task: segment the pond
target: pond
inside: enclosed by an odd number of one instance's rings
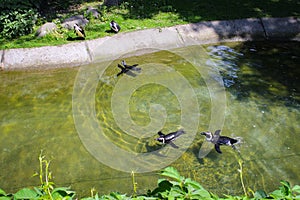
[[[128,65],[138,63],[141,70],[117,76],[120,70],[117,66],[123,59],[74,68],[39,70],[1,71],[0,76],[1,83],[0,88],[0,162],[0,187],[8,192],[13,192],[23,187],[39,184],[39,178],[31,176],[39,169],[38,156],[42,150],[51,163],[50,168],[53,174],[53,180],[57,186],[70,186],[81,195],[90,195],[90,188],[94,188],[102,195],[114,191],[132,194],[131,171],[134,171],[139,193],[144,193],[157,185],[157,173],[161,168],[171,165],[178,169],[182,175],[189,177],[198,181],[207,189],[218,194],[243,194],[239,170],[241,161],[244,186],[253,190],[262,189],[269,191],[276,189],[280,180],[286,180],[293,184],[299,184],[300,148],[298,142],[300,138],[300,80],[300,50],[298,42],[246,42],[236,43],[213,44],[201,47],[194,46],[168,51],[163,51],[126,58]],[[241,138],[241,143],[235,150],[227,146],[221,146],[222,154],[217,153],[199,132],[208,131],[212,132],[221,128],[221,135]],[[164,146],[155,140],[158,136],[157,132],[170,133],[183,128],[187,134],[181,135],[174,143],[178,148],[168,145]]]

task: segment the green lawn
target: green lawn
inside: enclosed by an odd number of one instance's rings
[[[192,23],[201,21],[222,20],[267,17],[281,17],[294,16],[299,17],[300,8],[300,4],[299,0],[218,0],[211,1],[209,0],[190,0],[186,1],[180,0],[131,0],[125,1],[117,7],[109,8],[101,5],[103,1],[80,1],[83,3],[73,3],[78,1],[66,0],[64,5],[69,7],[62,14],[56,5],[57,12],[47,17],[47,21],[54,21],[59,25],[62,20],[68,16],[79,14],[84,14],[87,6],[97,7],[102,16],[98,19],[90,19],[90,23],[85,27],[86,35],[86,40],[107,36],[112,34],[104,31],[109,30],[109,22],[113,19],[119,23],[121,27],[121,32],[125,32],[143,29],[165,27],[181,24]],[[43,38],[37,38],[34,33],[11,40],[0,38],[0,49],[14,48],[33,47],[64,44],[77,41],[69,39],[75,37],[74,31],[68,31],[64,29],[59,29],[58,31]],[[43,17],[38,20],[41,23],[46,21]],[[36,25],[34,29],[37,30],[39,26]],[[63,0],[56,0],[58,3]]]

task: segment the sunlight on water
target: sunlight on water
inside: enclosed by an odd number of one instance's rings
[[[286,180],[299,185],[300,147],[297,143],[300,139],[299,115],[300,101],[300,86],[299,75],[300,51],[298,43],[230,43],[205,46],[209,58],[203,61],[207,66],[216,70],[222,75],[223,81],[211,75],[218,84],[224,83],[226,94],[225,124],[220,127],[222,135],[242,138],[243,142],[239,147],[239,152],[225,146],[221,147],[223,154],[218,154],[214,149],[201,160],[197,156],[205,138],[199,134],[192,138],[191,144],[185,153],[171,164],[183,174],[197,180],[207,189],[218,194],[243,194],[239,173],[239,160],[243,161],[243,173],[245,185],[253,190],[262,189],[270,191],[276,188],[281,180]],[[73,117],[82,113],[72,111],[72,98],[74,84],[79,68],[73,68],[38,71],[0,71],[0,135],[0,187],[9,192],[13,192],[22,187],[39,184],[37,177],[31,177],[38,168],[38,155],[43,148],[48,158],[52,158],[51,168],[54,175],[54,182],[59,186],[71,186],[82,195],[88,195],[91,188],[96,188],[101,194],[116,191],[132,193],[130,173],[115,170],[97,161],[85,148],[76,130]],[[166,133],[178,130],[181,124],[182,100],[177,97],[188,97],[184,106],[193,108],[197,99],[199,113],[190,117],[191,122],[197,121],[198,125],[197,132],[208,131],[210,121],[212,105],[208,84],[191,63],[181,57],[187,49],[179,49],[177,54],[166,51],[128,58],[126,62],[130,64],[138,63],[143,71],[134,78],[142,81],[153,72],[155,81],[135,87],[135,85],[127,85],[120,80],[125,78],[132,79],[125,74],[117,77],[120,69],[116,67],[120,60],[116,60],[109,65],[102,76],[98,76],[95,97],[95,107],[97,123],[102,126],[106,137],[115,145],[130,152],[141,153],[156,151],[162,154],[158,158],[162,160],[164,151],[160,152],[162,146],[154,139],[158,137],[157,131],[161,130]],[[128,105],[130,120],[127,115],[118,122],[112,110],[112,97],[117,87],[121,88],[136,88],[130,95]],[[139,193],[145,193],[148,188],[154,189],[157,179],[156,172],[136,174]],[[135,130],[129,127],[120,127],[120,123],[127,124],[131,121],[138,126],[146,126],[152,123],[156,125],[152,133],[136,133],[140,138],[127,134],[124,129]],[[162,82],[167,79],[180,91],[180,96],[170,88],[154,82]],[[193,94],[177,81],[183,78],[193,88]],[[151,121],[151,116],[166,116],[164,120]],[[82,121],[82,126],[88,126],[87,121]],[[96,64],[89,67],[95,68],[102,64]],[[122,106],[125,102],[116,102]],[[184,141],[190,138],[184,135]],[[158,112],[150,112],[151,108]],[[187,130],[192,127],[182,127]],[[162,67],[160,73],[155,74]],[[110,159],[114,159],[113,152]]]

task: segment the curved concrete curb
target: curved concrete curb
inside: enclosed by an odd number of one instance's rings
[[[204,44],[229,41],[274,40],[282,39],[287,40],[295,40],[300,41],[300,18],[288,17],[286,18],[266,18],[258,19],[254,18],[237,20],[202,22],[159,29],[149,29],[118,34],[112,37],[107,37],[94,40],[68,44],[59,46],[51,46],[35,48],[29,48],[2,50],[0,51],[1,63],[2,68],[8,70],[30,68],[48,68],[74,66],[82,65],[96,62],[113,60],[122,57],[126,57],[155,51],[162,50],[166,50],[190,45],[191,44]],[[192,39],[193,43],[189,43]]]

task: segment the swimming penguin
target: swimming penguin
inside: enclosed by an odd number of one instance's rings
[[[216,130],[214,134],[213,134],[210,132],[202,132],[201,135],[205,135],[206,136],[206,140],[214,144],[215,146],[215,150],[219,153],[221,154],[222,153],[220,149],[220,145],[225,145],[230,146],[234,149],[236,149],[237,148],[233,145],[239,143],[239,140],[225,136],[220,136],[220,134],[221,130]]]
[[[121,29],[119,25],[118,25],[113,19],[110,23],[111,30],[116,33],[118,33],[120,30]]]
[[[116,75],[119,76],[124,73],[128,73],[129,71],[129,69],[124,67],[125,66],[123,66],[119,64],[117,66],[122,70]],[[132,76],[134,76],[136,75],[132,73]]]
[[[173,141],[179,137],[181,135],[185,133],[184,130],[181,129],[175,132],[172,132],[166,135],[160,131],[158,133],[159,137],[155,139],[158,141],[162,143],[163,144],[169,144],[174,148],[180,148],[174,144]]]
[[[123,59],[121,63],[121,64],[116,65],[122,70],[116,75],[119,76],[124,73],[126,73],[126,74],[134,77],[137,75],[132,72],[132,71],[136,71],[138,72],[142,69],[140,68],[135,67],[139,65],[137,64],[131,65],[131,66],[126,64],[126,63]]]
[[[139,65],[137,64],[131,65],[127,65],[124,59],[123,61],[122,59],[121,63],[125,68],[136,71],[140,71],[142,69],[140,68],[136,67]]]
[[[77,24],[75,22],[74,27],[74,31],[77,35],[77,36],[81,38],[85,38],[86,36],[83,28]]]

